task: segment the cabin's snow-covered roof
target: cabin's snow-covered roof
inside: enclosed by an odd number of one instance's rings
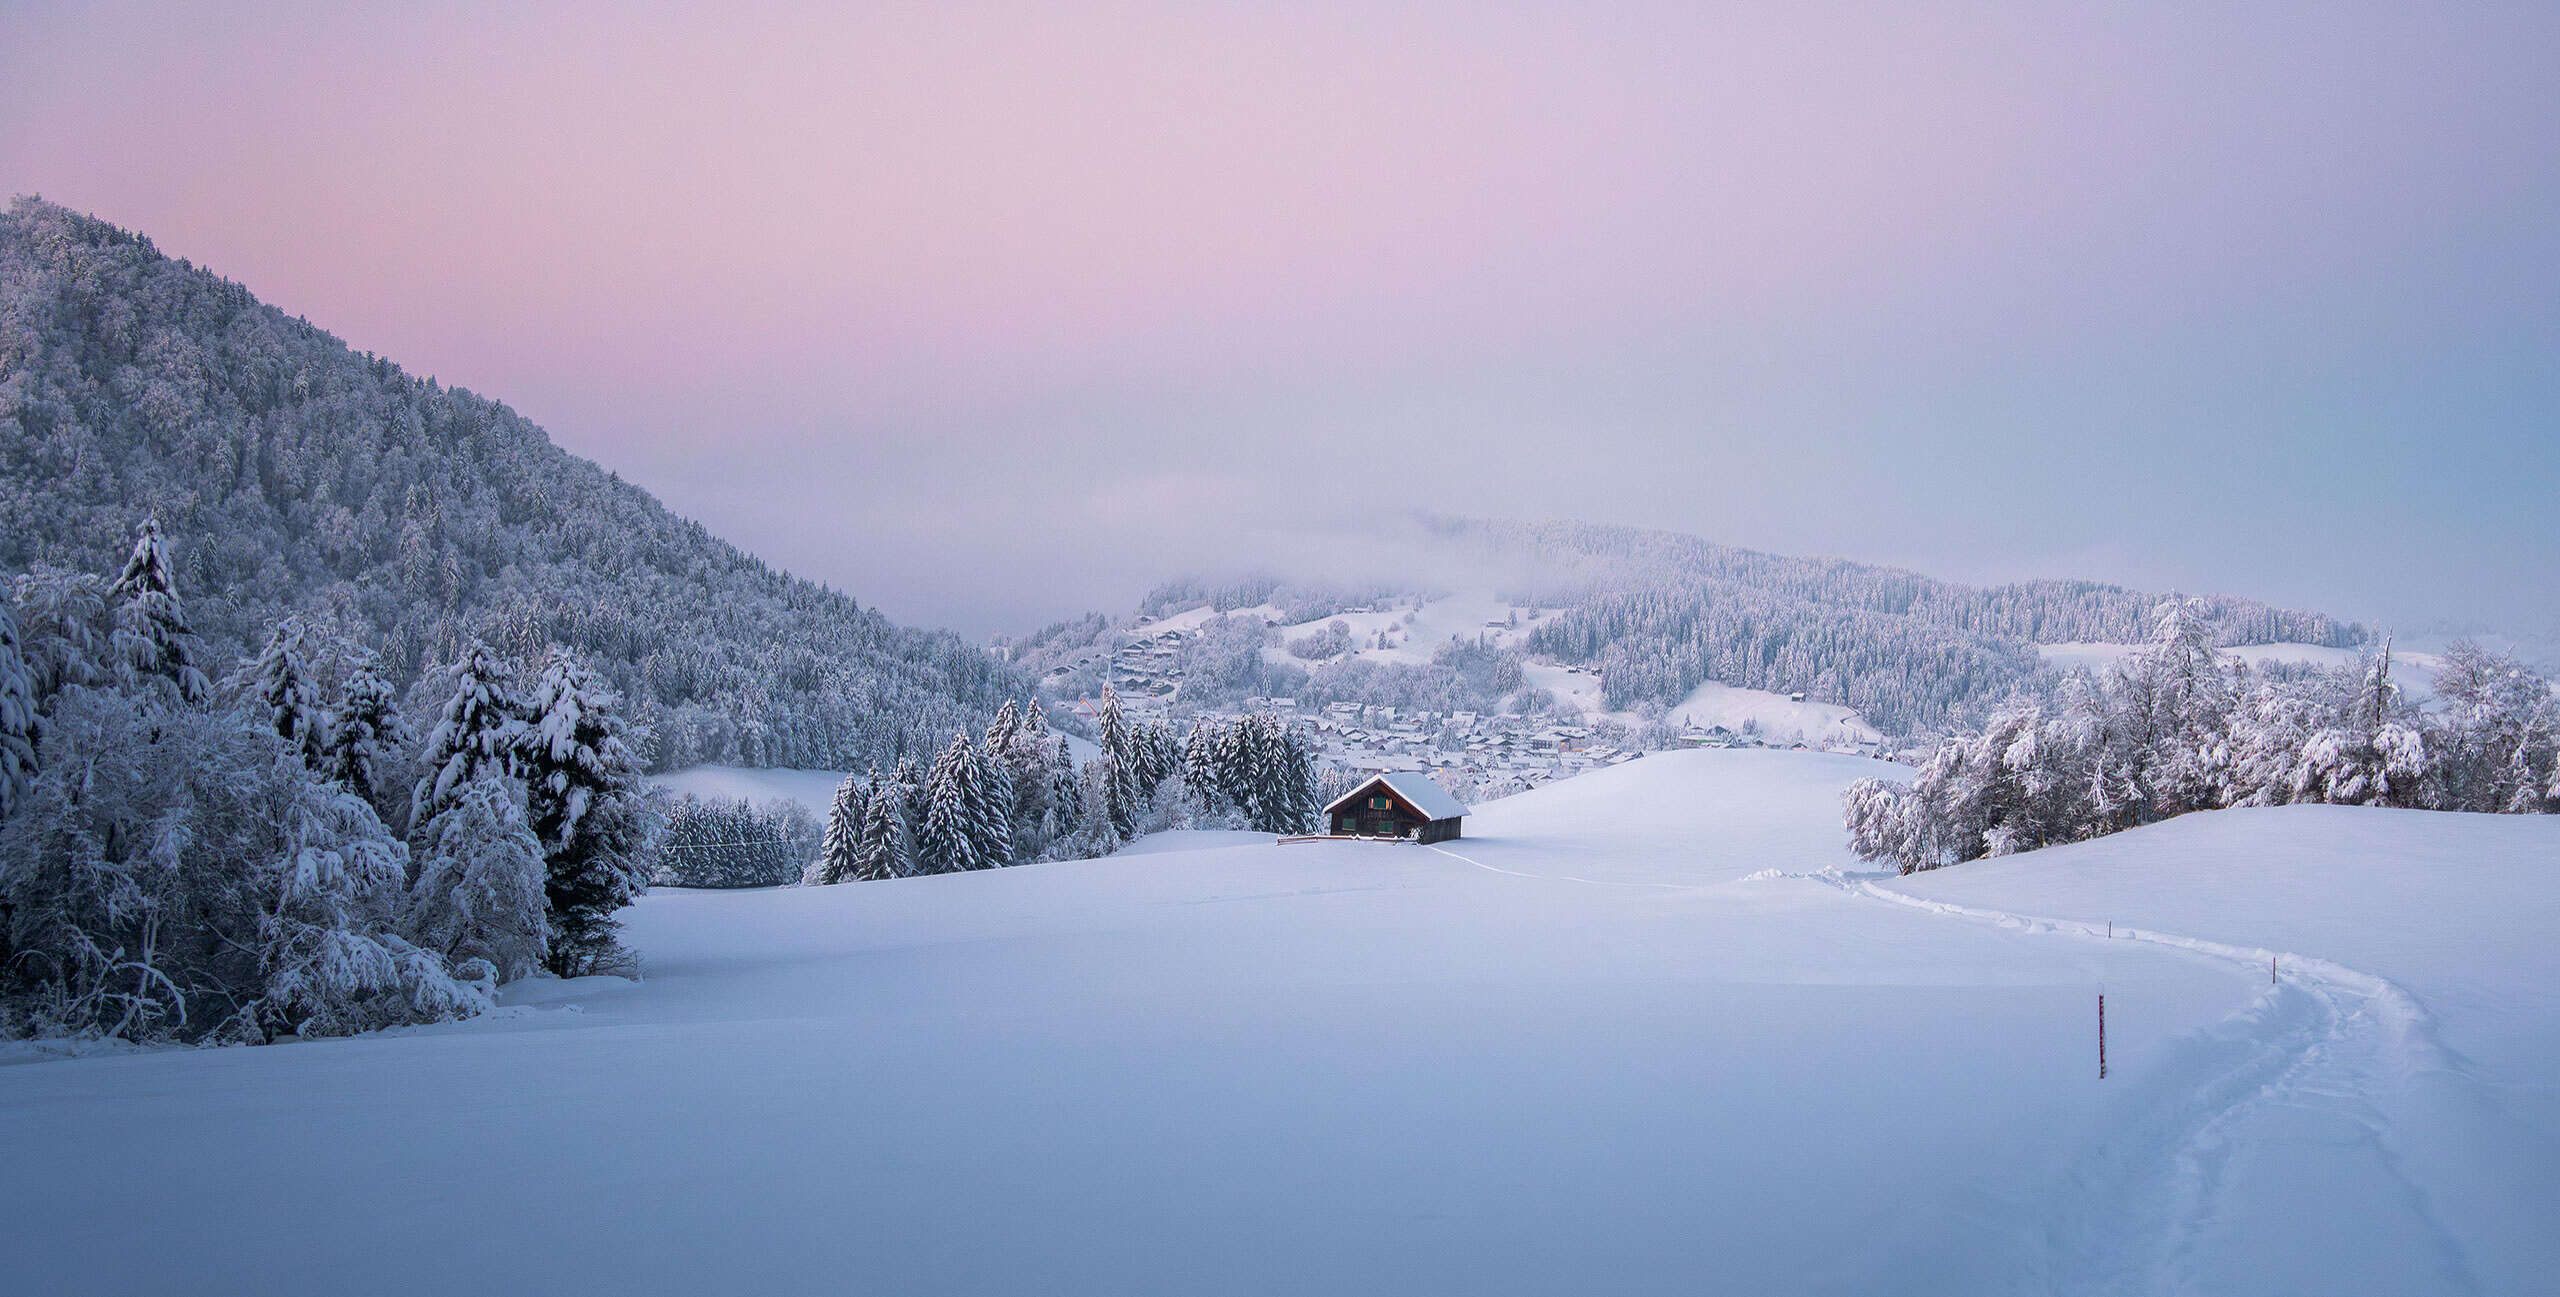
[[[1364,794],[1372,784],[1382,783],[1429,819],[1436,820],[1462,817],[1469,809],[1424,773],[1409,771],[1398,771],[1375,775],[1324,808],[1327,813]]]

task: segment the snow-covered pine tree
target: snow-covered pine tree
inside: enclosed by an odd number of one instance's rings
[[[1144,782],[1144,760],[1140,740],[1125,719],[1116,690],[1106,687],[1098,718],[1102,756],[1108,778],[1102,810],[1115,842],[1126,842],[1136,836],[1149,791]]]
[[[1057,844],[1079,833],[1084,827],[1083,807],[1077,769],[1070,746],[1063,734],[1051,738],[1045,746],[1046,811],[1042,836],[1047,845],[1043,851],[1054,851]]]
[[[458,974],[474,959],[487,961],[496,982],[514,981],[539,969],[547,953],[548,931],[545,856],[521,808],[522,786],[502,777],[485,777],[464,785],[423,833],[422,861],[404,925],[413,942],[440,953]]]
[[[958,733],[933,763],[924,784],[924,812],[916,850],[919,872],[933,874],[968,871],[987,867],[980,853],[982,828],[976,818],[979,804],[977,752],[968,735]]]
[[[422,826],[443,810],[463,785],[486,776],[513,776],[519,734],[525,724],[525,702],[517,695],[513,670],[485,642],[474,639],[448,673],[452,685],[440,717],[426,739],[424,772],[413,792],[410,813],[412,826]]]
[[[36,775],[37,702],[35,673],[25,657],[15,614],[6,602],[0,602],[0,822],[6,822],[11,809]]]
[[[548,653],[541,673],[526,701],[527,722],[514,733],[513,766],[527,790],[527,819],[545,850],[551,938],[548,966],[561,976],[576,976],[611,966],[618,957],[616,913],[647,889],[650,862],[648,856],[655,816],[619,710],[619,699],[602,678],[561,649]]]
[[[973,747],[971,756],[974,769],[970,787],[970,812],[981,868],[1000,867],[1014,863],[1014,778],[1007,752],[991,741]],[[1010,729],[1005,736],[1008,742],[1012,736]]]
[[[154,518],[145,517],[123,571],[107,592],[115,605],[114,643],[120,668],[136,679],[165,679],[183,702],[201,704],[209,695],[207,681],[195,662],[197,641],[184,616],[167,547]]]
[[[987,751],[1000,753],[1008,750],[1022,723],[1022,713],[1020,708],[1012,699],[1007,699],[999,709],[985,734],[984,746]]]
[[[1248,716],[1239,728],[1249,733],[1253,814],[1253,826],[1257,832],[1288,833],[1302,827],[1298,812],[1307,795],[1302,785],[1302,771],[1293,766],[1290,736],[1276,719],[1267,715]]]
[[[804,883],[812,885],[832,885],[860,878],[860,859],[863,848],[862,834],[868,809],[868,798],[862,780],[849,772],[838,785],[833,796],[819,853],[804,876]]]
[[[1324,803],[1321,793],[1322,780],[1316,751],[1311,736],[1284,723],[1281,727],[1283,783],[1287,795],[1284,810],[1285,824],[1274,832],[1303,833],[1315,827]]]
[[[305,626],[299,617],[289,615],[279,622],[261,652],[244,663],[226,686],[238,691],[244,702],[255,709],[266,725],[316,771],[326,771],[329,719],[311,661]]]
[[[900,851],[900,876],[905,877],[930,872],[919,854],[925,808],[925,777],[913,757],[900,757],[895,769],[891,784],[895,794],[891,804],[899,829],[897,840]]]
[[[1226,799],[1219,785],[1215,728],[1210,720],[1204,718],[1195,721],[1183,742],[1182,778],[1197,815],[1205,819],[1223,812]]]
[[[885,784],[875,767],[867,781],[871,790],[864,803],[852,878],[866,882],[903,877],[908,873],[908,831],[901,808],[902,794],[894,784]]]
[[[1155,722],[1135,728],[1143,755],[1142,779],[1145,791],[1152,795],[1158,786],[1180,773],[1182,758],[1179,737],[1171,725],[1165,722]]]
[[[330,710],[323,745],[323,773],[380,809],[387,791],[381,784],[397,755],[409,746],[412,738],[398,711],[393,688],[380,675],[369,653],[358,657],[341,687],[338,704]]]
[[[100,684],[112,676],[108,656],[112,638],[107,629],[106,581],[95,574],[42,565],[14,579],[10,593],[18,626],[21,648],[30,673],[39,719],[53,696],[66,686]]]
[[[1009,815],[1011,840],[1007,857],[1015,862],[1037,860],[1056,835],[1051,808],[1052,789],[1049,774],[1049,752],[1054,738],[1044,712],[1035,698],[1020,709],[1001,744],[995,742],[995,731],[991,731],[990,750],[996,752],[1005,768],[1011,792]],[[1000,714],[998,730],[1004,730]]]

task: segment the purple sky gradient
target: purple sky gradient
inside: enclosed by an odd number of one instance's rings
[[[1235,558],[1286,559],[1305,533],[1398,504],[1661,525],[1778,551],[1845,554],[1973,579],[2066,574],[2240,592],[2415,625],[2441,617],[2560,632],[2560,10],[2547,5],[2111,5],[2101,6],[1417,5],[882,6],[779,17],[655,6],[18,6],[0,14],[0,185],[98,212],[415,371],[499,397],[729,537],[910,618],[984,632],[1128,600],[1159,575]]]

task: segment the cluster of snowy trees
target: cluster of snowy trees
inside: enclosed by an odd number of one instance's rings
[[[913,763],[846,777],[835,794],[819,851],[804,873],[804,882],[821,885],[993,868],[1036,860],[1086,858],[1108,854],[1138,836],[1171,828],[1230,827],[1277,833],[1301,832],[1314,822],[1326,784],[1314,744],[1303,732],[1263,714],[1223,722],[1202,720],[1182,739],[1166,723],[1131,723],[1114,692],[1106,691],[1099,711],[1100,754],[1077,767],[1064,737],[1050,732],[1041,707],[1007,704],[982,738],[959,733],[920,777]]]
[[[761,804],[745,799],[709,799],[687,796],[668,808],[653,881],[662,885],[704,888],[768,887],[800,881],[808,862],[819,855],[823,839],[819,821],[797,802],[782,799]]]
[[[550,654],[529,686],[479,645],[440,677],[448,692],[437,724],[415,743],[372,653],[286,618],[236,671],[212,682],[163,536],[147,521],[115,580],[48,566],[15,578],[0,614],[0,1027],[17,1034],[97,1033],[132,1039],[260,1041],[462,1016],[486,1007],[494,984],[546,967],[569,974],[615,962],[614,915],[638,891],[655,821],[611,690],[567,653]]]
[[[835,794],[817,856],[805,867],[805,882],[827,884],[987,869],[1048,858],[1075,833],[1082,796],[1066,738],[1053,732],[1041,707],[1007,702],[981,737],[958,732],[921,773],[913,760],[845,779]]]
[[[1322,807],[1324,782],[1313,745],[1302,732],[1266,714],[1247,714],[1231,722],[1199,721],[1183,742],[1182,778],[1190,803],[1190,818],[1196,827],[1223,823],[1258,832],[1288,834],[1310,831]]]
[[[21,200],[0,219],[0,519],[0,571],[51,564],[96,570],[120,558],[136,514],[149,510],[189,543],[174,558],[210,659],[252,653],[281,616],[296,613],[314,632],[371,645],[383,678],[400,688],[478,639],[523,659],[560,644],[603,673],[626,701],[646,762],[668,768],[703,762],[844,768],[929,756],[956,727],[976,727],[1025,685],[1006,664],[952,634],[902,629],[845,596],[777,571],[669,512],[641,489],[552,445],[542,430],[502,404],[419,378],[259,302],[240,286],[158,253],[147,240],[39,200]]]
[[[2389,646],[2354,669],[2257,672],[2216,652],[2205,606],[2176,598],[2162,603],[2153,641],[2100,676],[2076,671],[2045,701],[2003,706],[1980,731],[1947,739],[1908,785],[1874,778],[1852,785],[1843,798],[1850,845],[1863,857],[1907,872],[2095,837],[2188,812],[2221,807],[2322,803],[2507,813],[2560,813],[2560,707],[2548,684],[2513,659],[2462,641],[2449,649],[2435,683],[2439,714],[2413,707],[2392,681]]]

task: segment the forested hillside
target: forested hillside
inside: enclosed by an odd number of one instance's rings
[[[660,766],[705,761],[846,768],[936,752],[958,728],[981,729],[1002,700],[1025,690],[1012,670],[950,634],[903,629],[848,597],[777,571],[666,509],[646,492],[553,445],[542,430],[501,403],[422,379],[258,301],[244,287],[157,251],[147,239],[41,200],[20,198],[0,221],[0,518],[0,571],[50,564],[112,569],[146,514],[160,519],[197,627],[219,662],[251,650],[287,611],[380,648],[386,667],[405,676],[452,657],[475,634],[522,656],[559,643],[605,671],[655,738],[649,758]]]
[[[2159,596],[2099,582],[2056,579],[1982,588],[1844,560],[1770,555],[1673,533],[1583,524],[1445,520],[1437,524],[1459,542],[1491,552],[1561,559],[1559,572],[1518,597],[1568,610],[1529,637],[1530,650],[1601,669],[1606,703],[1614,708],[1679,698],[1703,681],[1788,692],[1849,706],[1889,732],[1914,732],[1959,723],[2013,693],[2042,687],[2038,643],[2143,641]],[[2211,597],[2197,601],[2220,644],[2294,642],[2350,648],[2369,638],[2365,627],[2239,598]]]
[[[2054,579],[1982,588],[1845,560],[1771,555],[1668,532],[1573,522],[1533,523],[1420,514],[1409,531],[1381,538],[1372,570],[1334,579],[1261,576],[1170,581],[1147,596],[1137,613],[1152,619],[1195,607],[1263,612],[1204,623],[1178,649],[1184,701],[1205,706],[1256,694],[1427,708],[1537,708],[1537,689],[1524,686],[1520,662],[1539,659],[1597,670],[1603,707],[1630,712],[1675,705],[1706,681],[1846,705],[1891,735],[1936,732],[1977,723],[2007,699],[2047,692],[2061,677],[2036,651],[2037,644],[2144,641],[2159,596],[2105,583]],[[1451,594],[1459,581],[1486,587],[1502,603],[1537,612],[1530,627],[1491,643],[1413,644],[1404,661],[1374,661],[1350,641],[1275,656],[1288,632],[1344,609],[1416,604]],[[2354,648],[2371,638],[2362,625],[2218,595],[2194,601],[2218,644],[2293,642]],[[1045,627],[1016,644],[1017,660],[1036,673],[1069,667],[1058,679],[1070,689],[1088,682],[1083,669],[1129,638],[1136,622],[1095,617]]]

